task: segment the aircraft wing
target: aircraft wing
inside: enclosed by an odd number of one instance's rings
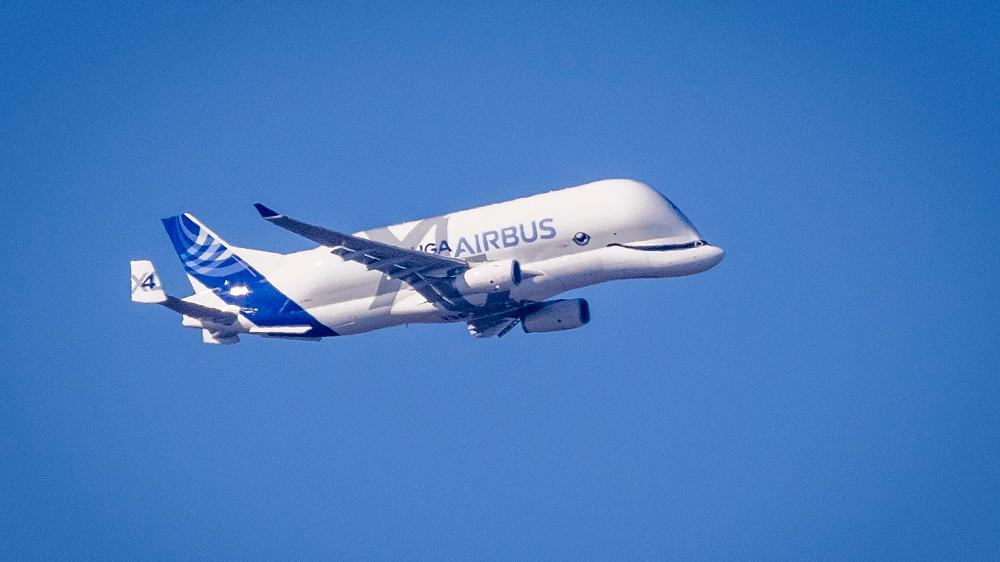
[[[259,203],[254,204],[263,218],[287,230],[291,231],[324,246],[331,247],[333,253],[345,259],[362,263],[370,269],[381,271],[392,278],[404,279],[412,275],[438,277],[451,277],[455,272],[467,270],[470,264],[463,260],[395,246],[335,231],[301,222],[278,213]]]
[[[455,304],[453,291],[449,281],[469,267],[469,263],[463,260],[400,247],[327,229],[302,222],[280,214],[257,202],[254,206],[265,220],[331,249],[332,253],[346,260],[358,262],[370,269],[379,271],[394,279],[399,279],[409,284],[431,302],[443,303],[451,309]]]

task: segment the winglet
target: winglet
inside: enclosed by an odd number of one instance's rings
[[[262,217],[269,220],[280,217],[281,215],[275,211],[260,203],[255,203],[254,206]]]

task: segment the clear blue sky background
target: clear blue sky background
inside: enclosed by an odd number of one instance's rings
[[[0,353],[0,559],[60,559],[597,558],[987,558],[1000,549],[1000,384],[998,380],[998,180],[1000,176],[1000,16],[993,6],[857,4],[803,9],[781,5],[674,7],[649,4],[493,4],[216,10],[4,5],[0,10],[0,179],[2,183]],[[190,291],[157,219],[189,209],[233,243],[282,252],[309,245],[259,220],[250,204],[258,200],[333,228],[355,231],[609,177],[639,178],[669,195],[728,257],[717,269],[692,278],[622,282],[576,291],[592,303],[593,322],[579,331],[476,341],[459,325],[402,328],[315,344],[247,339],[235,347],[206,346],[169,311],[128,303],[128,259],[151,258],[174,293]]]

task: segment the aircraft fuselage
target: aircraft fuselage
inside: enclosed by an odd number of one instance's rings
[[[525,271],[539,274],[527,277],[509,293],[512,300],[541,301],[570,290],[617,279],[673,277],[700,273],[721,262],[723,250],[704,242],[693,224],[663,196],[643,183],[627,180],[606,180],[421,220],[358,232],[358,236],[413,249],[475,261],[516,259]],[[287,267],[268,276],[324,324],[341,334],[354,334],[405,323],[453,322],[465,319],[460,314],[429,304],[403,282],[386,278],[381,272],[367,270],[362,264],[341,260],[322,247],[286,256]]]

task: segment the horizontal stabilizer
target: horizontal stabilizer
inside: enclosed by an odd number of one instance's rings
[[[237,314],[233,312],[198,304],[174,297],[166,294],[153,264],[147,260],[134,260],[130,262],[131,268],[131,300],[138,303],[149,304],[159,304],[185,316],[212,323],[227,326],[233,324],[238,318]]]
[[[232,325],[237,319],[236,313],[202,305],[176,298],[177,297],[167,296],[165,301],[160,304],[183,315],[200,320],[222,325]]]

